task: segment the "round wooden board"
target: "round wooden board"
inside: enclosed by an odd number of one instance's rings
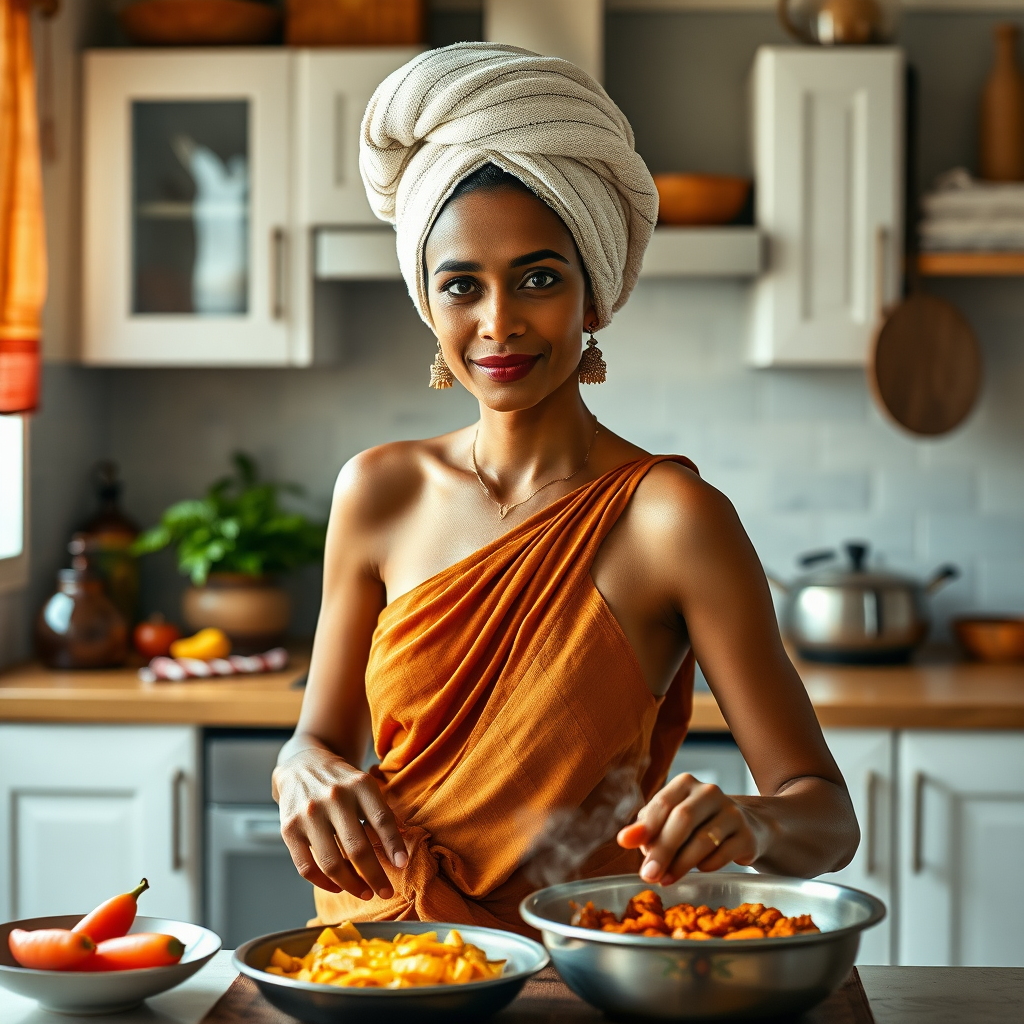
[[[900,425],[915,434],[933,436],[947,433],[961,424],[973,408],[981,389],[982,367],[980,348],[970,325],[952,304],[933,295],[918,293],[901,302],[886,318],[876,337],[868,370],[868,377],[879,404]]]

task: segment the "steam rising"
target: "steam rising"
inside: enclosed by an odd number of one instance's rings
[[[565,881],[576,876],[580,868],[597,849],[614,838],[618,830],[628,823],[643,801],[639,783],[644,768],[622,766],[611,769],[582,808],[556,808],[548,817],[527,854],[525,865],[526,876],[533,885],[544,887]]]

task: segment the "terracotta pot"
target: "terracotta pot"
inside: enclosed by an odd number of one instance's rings
[[[983,93],[980,115],[980,173],[983,178],[996,181],[1024,181],[1024,80],[1017,62],[1018,27],[1010,22],[995,26],[995,60]]]
[[[659,195],[659,222],[671,225],[723,225],[735,220],[745,205],[752,183],[747,179],[736,177],[671,173],[653,175]]]
[[[183,617],[188,626],[197,631],[202,628],[215,627],[224,631],[231,639],[234,652],[244,654],[262,652],[281,643],[286,636],[291,614],[290,598],[286,591],[266,578],[230,573],[212,573],[205,587],[189,587],[183,598]]]
[[[269,5],[248,0],[141,0],[124,8],[119,15],[120,25],[133,43],[144,45],[247,45],[269,42],[280,26],[280,12]]]
[[[979,660],[991,662],[1007,662],[1024,660],[1024,617],[977,616],[957,618],[952,625],[957,638],[970,655]]]

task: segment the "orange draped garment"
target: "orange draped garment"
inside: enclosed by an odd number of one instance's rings
[[[590,577],[593,559],[647,471],[663,459],[693,465],[678,456],[652,456],[620,466],[561,498],[494,541],[393,601],[380,614],[367,667],[366,688],[379,767],[372,770],[403,830],[411,862],[398,871],[380,854],[396,896],[365,901],[316,889],[318,921],[413,919],[471,923],[533,934],[518,916],[518,903],[533,890],[563,879],[637,871],[641,854],[618,847],[614,834],[664,782],[672,757],[685,736],[692,707],[694,660],[690,652],[663,699],[651,694],[630,643]]]

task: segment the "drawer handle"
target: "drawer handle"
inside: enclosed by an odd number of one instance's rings
[[[285,253],[285,233],[282,227],[274,227],[271,232],[271,315],[273,320],[281,320],[285,314],[285,293],[284,275]]]
[[[877,772],[870,770],[866,776],[866,835],[865,839],[866,855],[866,874],[870,876],[875,874],[877,870],[876,845],[877,789],[881,779]]]
[[[912,843],[912,870],[914,874],[920,874],[924,868],[924,800],[927,777],[922,771],[914,774],[913,787],[913,817],[912,826],[913,830]]]
[[[172,791],[171,852],[172,871],[179,871],[184,867],[185,859],[181,852],[182,838],[182,788],[187,779],[184,770],[178,769],[174,774],[171,785]]]

